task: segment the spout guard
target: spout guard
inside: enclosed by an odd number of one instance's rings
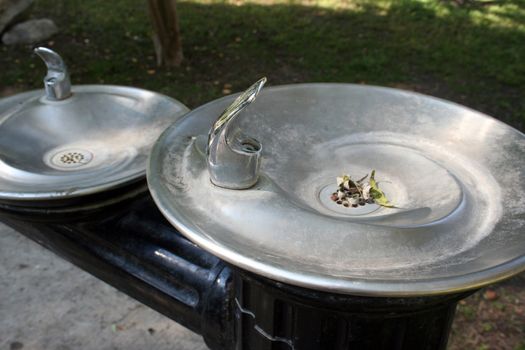
[[[44,79],[44,82],[47,100],[58,101],[63,100],[71,96],[71,85],[68,70],[63,60],[56,52],[44,47],[38,47],[33,50],[45,63],[48,69],[47,74]]]
[[[262,146],[260,142],[251,137],[244,135],[240,129],[234,126],[233,121],[247,106],[253,102],[266,82],[266,78],[262,78],[250,87],[244,92],[228,107],[225,110],[215,122],[209,133],[207,148],[207,163],[208,169],[212,183],[220,187],[231,189],[245,189],[251,187],[256,183],[258,179]]]

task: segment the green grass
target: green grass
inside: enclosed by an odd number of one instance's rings
[[[525,343],[522,343],[524,344],[519,345],[514,349],[516,350],[525,350]]]
[[[53,39],[53,47],[64,56],[70,66],[73,84],[100,83],[138,86],[168,94],[193,107],[223,95],[224,84],[232,84],[231,91],[240,91],[261,76],[268,76],[270,85],[317,81],[362,83],[406,88],[449,99],[488,113],[522,130],[525,126],[525,0],[500,1],[501,5],[482,4],[459,7],[451,1],[366,0],[282,1],[180,1],[178,7],[183,37],[185,60],[180,68],[168,70],[155,68],[155,64],[145,0],[37,0],[30,16],[54,18],[62,32]],[[30,47],[1,47],[2,85],[19,89],[40,87],[44,71],[43,65],[30,54]]]
[[[474,320],[476,317],[476,310],[473,306],[467,305],[459,305],[457,309],[457,313],[458,312],[464,316],[467,320]]]

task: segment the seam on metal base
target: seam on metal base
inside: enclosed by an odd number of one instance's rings
[[[258,325],[257,326],[256,318],[255,314],[252,312],[243,308],[240,304],[237,298],[235,298],[235,301],[240,312],[247,315],[251,316],[254,319],[255,323],[254,329],[260,334],[266,338],[272,341],[277,342],[281,342],[286,344],[293,350],[295,350],[292,340],[287,339],[285,338],[273,336],[264,330]]]

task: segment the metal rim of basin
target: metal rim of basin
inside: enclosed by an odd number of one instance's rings
[[[77,170],[88,171],[101,160],[89,149],[74,147],[60,147],[49,150],[41,156],[43,163],[51,170],[55,170],[56,174],[49,176],[36,172],[14,169],[13,173],[20,173],[22,177],[27,177],[28,181],[25,187],[19,187],[17,178],[0,177],[0,200],[30,204],[31,201],[57,201],[63,199],[70,199],[88,195],[96,194],[121,187],[145,177],[147,160],[150,148],[158,135],[170,124],[190,110],[178,101],[170,97],[146,90],[130,87],[107,85],[79,85],[72,88],[73,94],[91,94],[110,95],[133,99],[138,103],[148,106],[149,110],[153,110],[155,114],[145,116],[153,122],[159,122],[162,118],[162,124],[153,125],[149,131],[154,132],[156,136],[152,138],[151,144],[143,146],[139,152],[144,161],[140,164],[135,164],[120,175],[117,170],[106,180],[103,175],[97,176],[96,170],[81,176],[75,173]],[[41,101],[44,97],[44,90],[35,90],[0,99],[0,112],[9,114],[18,108],[23,111],[24,104]],[[69,101],[47,102],[58,106]],[[0,165],[11,171],[0,156]],[[103,148],[104,142],[99,140],[98,148]],[[133,157],[135,150],[131,148],[129,157]],[[116,163],[116,168],[124,165]],[[9,118],[0,121],[0,125]],[[34,186],[29,182],[33,178]],[[110,112],[106,118],[111,118]],[[146,130],[147,123],[143,124]]]
[[[182,130],[193,122],[202,124],[202,119],[209,118],[204,115],[215,103],[225,107],[236,96],[229,96],[211,102],[193,111],[166,130],[153,147],[147,174],[149,189],[158,207],[171,224],[192,241],[204,249],[241,268],[278,281],[312,289],[354,295],[402,297],[452,293],[473,289],[507,278],[525,269],[525,256],[518,246],[508,249],[514,249],[512,257],[483,267],[467,273],[457,273],[443,274],[435,278],[417,278],[413,273],[405,278],[375,278],[371,276],[338,276],[327,271],[312,271],[301,269],[301,262],[297,260],[293,267],[273,264],[270,251],[268,256],[255,256],[252,251],[246,252],[224,244],[217,240],[213,231],[198,232],[205,224],[206,218],[189,217],[186,212],[180,210],[176,203],[177,199],[170,193],[171,189],[180,186],[181,193],[185,191],[183,183],[166,183],[166,170],[163,164],[175,139],[182,143],[182,137],[189,138]],[[507,133],[515,140],[523,142],[523,134],[491,117],[454,103],[421,94],[394,89],[346,84],[300,84],[274,87],[264,90],[260,99],[264,99],[264,94],[279,94],[287,89],[346,88],[360,90],[366,94],[384,93],[400,98],[415,99],[434,108],[446,108],[453,112],[466,113],[475,120],[486,121],[494,128],[487,133]],[[170,160],[176,160],[171,153]],[[257,138],[264,144],[264,139]],[[420,268],[416,265],[413,270]]]

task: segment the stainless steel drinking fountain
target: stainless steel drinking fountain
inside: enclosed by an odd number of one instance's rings
[[[107,85],[70,85],[68,72],[61,57],[49,49],[40,48],[35,51],[46,63],[49,71],[44,79],[45,89],[23,93],[0,99],[0,220],[65,259],[203,336],[212,348],[227,348],[232,338],[227,315],[216,311],[229,308],[228,289],[231,273],[221,260],[203,251],[185,239],[165,221],[150,198],[146,183],[146,166],[151,147],[162,131],[189,110],[182,103],[161,94],[136,88]]]
[[[190,112],[166,131],[153,148],[148,173],[149,188],[160,210],[180,232],[204,249],[238,267],[281,282],[317,290],[356,295],[379,296],[424,296],[469,290],[510,276],[525,268],[525,237],[523,233],[523,218],[525,214],[525,139],[522,133],[494,119],[459,105],[415,93],[385,88],[345,84],[306,84],[267,88],[237,117],[235,127],[262,143],[259,181],[249,189],[237,190],[215,185],[207,163],[206,151],[202,141],[221,112],[234,101],[235,96],[219,99]],[[340,207],[332,202],[329,197],[336,189],[336,177],[346,173],[357,179],[373,170],[395,208],[367,205],[368,210]]]
[[[65,200],[99,193],[124,186],[145,176],[145,167],[151,146],[165,128],[189,110],[183,104],[166,96],[144,90],[127,87],[104,85],[83,85],[71,87],[67,68],[58,54],[46,48],[38,48],[34,50],[44,61],[49,69],[44,81],[45,91],[40,90],[23,93],[0,100],[0,202],[32,206],[39,202],[51,207]]]
[[[194,243],[229,263],[233,271],[234,345],[239,349],[445,349],[456,302],[482,286],[507,278],[525,269],[525,180],[525,139],[522,133],[490,117],[456,104],[415,93],[386,88],[346,84],[304,84],[272,87],[260,91],[260,81],[242,95],[225,97],[193,110],[166,130],[153,147],[148,170],[148,185],[157,206],[173,226]],[[249,186],[226,186],[216,182],[209,155],[214,152],[206,138],[232,109],[249,96],[255,97],[254,91],[259,92],[257,99],[251,98],[228,127],[257,140],[258,172],[243,168],[258,181]],[[338,187],[337,178],[344,173],[357,180],[372,171],[391,204],[363,203],[356,208],[337,205],[332,198]],[[216,152],[213,161],[225,168],[242,169],[238,159]]]
[[[462,106],[420,94],[393,89],[346,84],[303,84],[263,88],[264,78],[243,93],[215,100],[190,112],[179,102],[155,93],[127,87],[92,85],[71,87],[63,61],[49,50],[39,50],[50,70],[45,79],[46,91],[33,91],[0,100],[0,220],[87,271],[203,336],[210,349],[327,349],[432,350],[445,349],[457,302],[485,285],[504,279],[525,270],[525,135],[492,118]],[[339,185],[337,178],[344,174],[358,180],[374,169],[377,182],[393,207],[367,202],[354,208],[338,205],[332,198]],[[152,198],[146,188],[145,168]]]

